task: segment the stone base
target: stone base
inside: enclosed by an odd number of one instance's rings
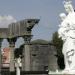
[[[54,71],[49,71],[48,75],[49,73],[49,75],[54,74],[58,74],[56,75],[60,74],[65,75],[72,74],[70,75],[75,75],[75,70],[69,70],[71,71],[67,70],[62,70],[64,71],[58,71],[52,72]]]
[[[66,70],[62,71],[62,73],[67,74],[75,74],[75,70]]]

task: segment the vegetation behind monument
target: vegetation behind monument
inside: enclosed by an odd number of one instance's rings
[[[53,33],[52,41],[51,41],[54,46],[56,47],[57,53],[56,57],[58,58],[57,62],[60,69],[64,69],[65,65],[64,64],[64,57],[62,53],[62,49],[63,43],[62,39],[58,37],[58,32],[54,32],[56,33]]]

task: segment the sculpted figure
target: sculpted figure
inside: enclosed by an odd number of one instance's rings
[[[64,0],[64,6],[67,13],[66,14],[64,13],[60,14],[61,19],[62,21],[59,27],[60,27],[58,31],[59,37],[62,38],[63,42],[64,42],[62,51],[64,55],[65,65],[65,70],[72,71],[70,70],[75,70],[75,13],[72,5],[70,0],[66,0],[65,2]]]

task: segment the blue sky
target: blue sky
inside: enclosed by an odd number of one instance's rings
[[[3,15],[10,15],[14,17],[17,21],[28,18],[39,18],[40,20],[39,24],[34,27],[32,33],[34,36],[32,40],[39,39],[51,40],[52,34],[56,31],[58,30],[58,26],[60,23],[60,21],[59,14],[66,11],[64,10],[63,1],[65,0],[0,0],[0,13],[1,17]],[[73,5],[75,8],[75,0],[71,0],[73,1]]]
[[[34,27],[32,34],[34,35],[33,39],[39,39],[39,38],[43,39],[50,40],[53,32],[54,32],[58,29],[59,19],[59,15],[61,12],[65,12],[64,11],[63,3],[61,3],[65,0],[0,0],[0,15],[9,15],[13,16],[16,20],[21,20],[27,18],[40,18],[40,21],[38,25]],[[73,5],[75,5],[75,0],[73,0]]]

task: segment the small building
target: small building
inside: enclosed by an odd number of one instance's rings
[[[57,68],[58,70],[57,59],[55,55],[56,55],[56,50],[54,46],[47,41],[43,40],[36,40],[32,42],[31,45],[31,53],[30,51],[31,55],[31,70],[40,71],[44,71],[48,70],[55,71]]]

